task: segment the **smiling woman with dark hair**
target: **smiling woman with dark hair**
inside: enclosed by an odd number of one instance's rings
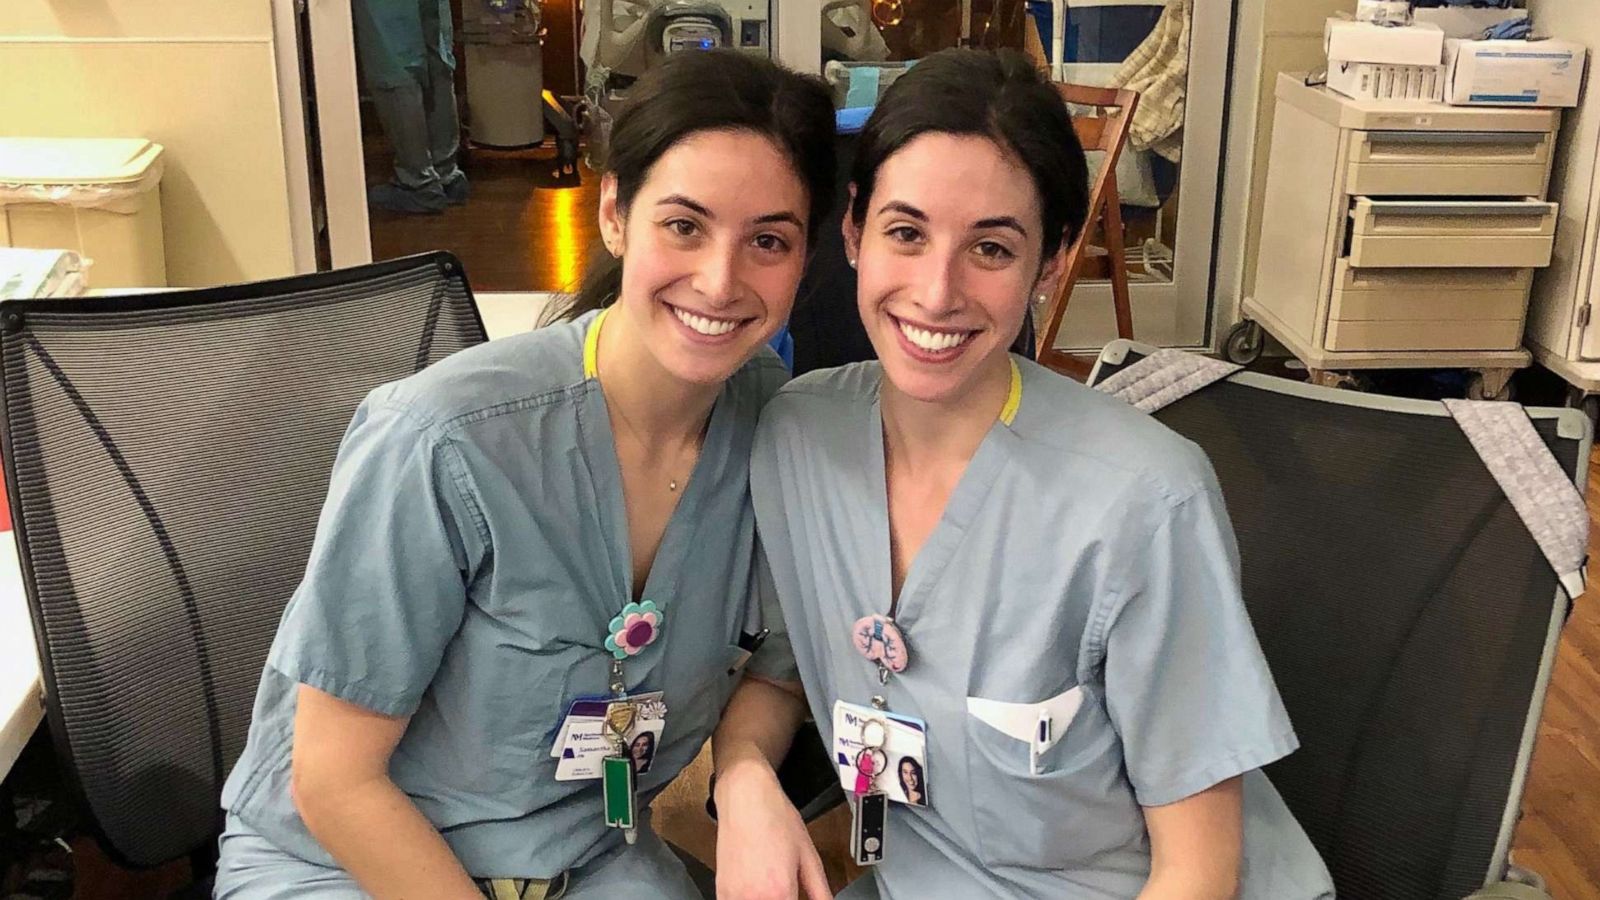
[[[642,775],[649,772],[653,762],[656,751],[656,738],[654,732],[644,731],[637,735],[630,744],[629,755],[633,762],[636,774]]]
[[[613,134],[613,168],[601,178],[600,226],[610,255],[561,324],[472,348],[366,398],[341,445],[306,574],[284,613],[260,686],[247,746],[223,793],[227,816],[215,888],[218,898],[460,898],[564,893],[567,898],[699,898],[683,866],[649,827],[648,804],[700,751],[733,687],[740,632],[759,626],[747,460],[760,408],[787,374],[766,343],[786,320],[831,182],[833,111],[821,82],[733,51],[677,54],[639,80]],[[585,722],[570,723],[566,710],[597,694],[612,698]],[[640,732],[650,737],[641,766],[617,765]],[[604,734],[610,746],[580,742],[578,732]]]
[[[810,708],[865,813],[854,843],[872,869],[844,892],[851,898],[1229,898],[1307,900],[1331,896],[1331,882],[1314,848],[1259,769],[1298,745],[1242,604],[1233,534],[1214,474],[1202,451],[1140,411],[1009,353],[1034,296],[1050,292],[1063,272],[1063,249],[1086,223],[1086,164],[1065,104],[1021,54],[950,50],[925,58],[891,86],[861,133],[844,233],[848,256],[858,268],[857,309],[879,360],[810,373],[787,384],[764,410],[750,469],[759,529]],[[782,883],[792,835],[785,799],[753,765],[718,790],[747,796],[724,814],[721,828],[760,850],[766,867],[740,873],[745,884]],[[925,765],[887,764],[881,738],[892,724],[895,757],[916,753]],[[926,792],[926,774],[939,779],[939,795],[914,808],[889,801]]]
[[[908,756],[901,759],[898,768],[901,789],[906,798],[906,802],[913,805],[927,805],[926,790],[922,767],[915,758]]]

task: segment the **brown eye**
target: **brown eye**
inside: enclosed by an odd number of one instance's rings
[[[754,240],[755,245],[761,250],[771,252],[783,252],[789,249],[788,244],[780,235],[769,233],[765,233],[757,236]]]
[[[1014,257],[1013,253],[1001,244],[991,241],[984,241],[975,246],[978,254],[988,260],[997,261],[1005,261]]]

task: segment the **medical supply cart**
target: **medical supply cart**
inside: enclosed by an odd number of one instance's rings
[[[1558,208],[1546,199],[1560,113],[1550,109],[1453,107],[1429,100],[1353,100],[1291,73],[1280,74],[1254,290],[1243,302],[1243,321],[1227,336],[1226,354],[1244,363],[1261,354],[1263,328],[1305,364],[1317,384],[1349,384],[1360,369],[1459,368],[1475,371],[1471,394],[1485,399],[1505,396],[1510,375],[1532,361],[1522,342],[1533,270],[1550,264]]]

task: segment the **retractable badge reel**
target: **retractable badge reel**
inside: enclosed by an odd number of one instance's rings
[[[632,844],[635,839],[635,795],[636,789],[634,763],[627,753],[627,742],[632,735],[637,718],[637,709],[632,703],[622,701],[611,704],[604,719],[603,732],[612,745],[612,752],[602,760],[602,791],[606,826],[622,829],[627,843]]]
[[[636,786],[635,763],[626,750],[639,720],[639,707],[627,697],[622,662],[656,641],[660,632],[663,614],[654,602],[628,603],[608,625],[605,647],[613,654],[610,685],[615,701],[608,707],[602,730],[612,746],[612,752],[602,760],[602,793],[605,825],[622,830],[627,844],[633,844],[636,839]]]
[[[873,718],[862,722],[860,735],[862,746],[854,761],[856,771],[851,838],[851,853],[858,865],[865,866],[879,864],[885,856],[885,837],[888,801],[886,793],[876,787],[876,780],[887,768],[887,755],[884,749],[888,736],[887,724],[883,719]]]

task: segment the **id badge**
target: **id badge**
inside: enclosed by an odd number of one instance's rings
[[[922,720],[841,701],[835,702],[833,717],[833,755],[843,790],[853,794],[864,794],[870,791],[882,792],[888,801],[923,807],[930,806],[930,776],[927,757],[927,725]],[[883,771],[874,773],[867,792],[858,790],[861,775],[856,762],[866,746],[861,737],[864,725],[875,720],[883,722],[885,735],[881,746]]]
[[[591,780],[603,778],[606,758],[619,756],[631,762],[635,776],[647,774],[651,769],[665,730],[666,708],[661,692],[652,692],[631,697],[583,699],[573,703],[552,747],[551,754],[557,761],[555,781]],[[622,753],[618,753],[614,736],[606,732],[606,717],[611,708],[620,703],[630,704],[636,711]]]

